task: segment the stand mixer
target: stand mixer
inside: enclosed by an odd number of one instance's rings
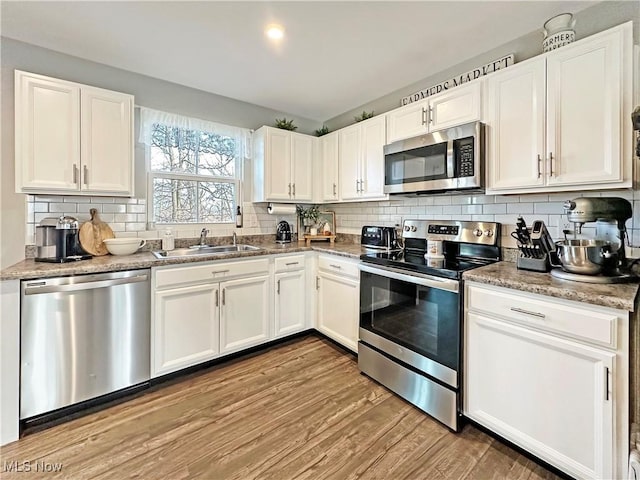
[[[618,283],[632,280],[636,277],[626,272],[627,264],[625,249],[625,242],[627,238],[626,221],[632,217],[632,205],[626,199],[614,197],[580,197],[565,202],[564,207],[568,222],[574,223],[574,237],[581,235],[584,224],[595,222],[595,237],[591,239],[575,239],[556,242],[557,252],[560,264],[553,264],[563,268],[552,270],[551,275],[563,279],[591,283]]]

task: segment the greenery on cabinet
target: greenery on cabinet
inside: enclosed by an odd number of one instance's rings
[[[371,112],[367,112],[363,110],[362,114],[358,116],[354,117],[355,121],[358,122],[371,118],[374,116],[374,111],[372,110]]]
[[[288,120],[285,118],[280,119],[276,118],[275,121],[275,127],[286,130],[293,131],[297,130],[298,127],[295,125],[293,120]]]
[[[329,133],[330,132],[329,128],[325,125],[323,125],[322,128],[315,130],[315,133],[317,137],[320,137]]]

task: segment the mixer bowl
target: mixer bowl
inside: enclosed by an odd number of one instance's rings
[[[610,243],[605,241],[588,239],[581,239],[577,240],[568,240],[556,242],[557,254],[563,270],[572,273],[590,275],[595,275],[603,273],[611,273],[616,270],[618,262],[618,257],[617,252],[614,252]]]

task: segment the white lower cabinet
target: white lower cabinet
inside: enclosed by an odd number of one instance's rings
[[[280,337],[304,330],[305,326],[306,308],[305,300],[306,294],[305,270],[299,270],[290,272],[276,273],[275,276],[274,327],[274,337]]]
[[[155,268],[153,272],[154,299],[152,309],[151,377],[156,377],[205,362],[218,356],[262,343],[270,339],[269,325],[271,321],[269,292],[270,280],[268,258],[223,263],[217,262],[205,262],[190,266],[180,265]]]
[[[582,304],[499,288],[467,284],[466,294],[464,411],[465,415],[572,476],[587,479],[626,478],[625,465],[628,450],[624,447],[628,433],[627,349],[628,337],[624,312],[585,305],[581,314]],[[612,338],[615,345],[604,347]],[[585,318],[584,326],[580,326],[579,318]]]
[[[269,339],[269,276],[263,276],[227,281],[220,284],[221,293],[220,318],[220,353],[224,354],[236,351],[265,342]]]
[[[219,354],[219,311],[215,303],[219,293],[218,284],[205,284],[164,290],[155,292],[155,312],[152,336],[154,347],[152,367],[155,376],[167,373],[212,359]]]
[[[357,352],[359,316],[359,274],[356,262],[341,260],[328,256],[319,256],[319,267],[316,279],[317,297],[317,330],[353,351]]]

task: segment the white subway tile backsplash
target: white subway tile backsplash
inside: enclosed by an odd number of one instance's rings
[[[513,213],[521,215],[530,214],[534,213],[534,203],[508,203],[507,206],[507,213]]]
[[[114,214],[114,221],[117,222],[137,222],[137,215],[135,214],[115,213],[117,214]]]
[[[462,206],[461,207],[461,213],[464,214],[473,215],[482,214],[483,205],[464,205]]]
[[[112,222],[110,225],[111,229],[115,232],[125,231],[125,223],[121,223]]]
[[[452,197],[450,196],[437,196],[435,197],[434,198],[434,205],[451,205],[452,201]]]
[[[62,196],[62,201],[68,203],[90,203],[90,197],[82,196],[64,196],[63,198]]]
[[[102,207],[102,211],[106,213],[125,213],[126,211],[126,206],[121,204],[103,204]]]
[[[564,211],[563,202],[536,202],[534,206],[534,213],[539,214],[562,214]]]
[[[127,213],[145,213],[146,211],[146,205],[128,204],[126,208]]]
[[[76,204],[64,203],[50,203],[49,206],[49,211],[51,212],[64,213],[76,212],[77,210],[77,206]]]
[[[33,205],[33,211],[36,212],[48,212],[49,204],[44,202],[35,202],[30,205]]]
[[[462,206],[460,205],[447,205],[443,206],[443,214],[454,215],[460,215],[462,212]]]
[[[483,207],[483,213],[488,214],[502,214],[506,213],[506,204],[484,204]]]
[[[100,204],[107,203],[115,203],[113,202],[118,201],[121,199],[117,199],[106,197],[90,197],[91,199],[91,203],[96,203]]]

